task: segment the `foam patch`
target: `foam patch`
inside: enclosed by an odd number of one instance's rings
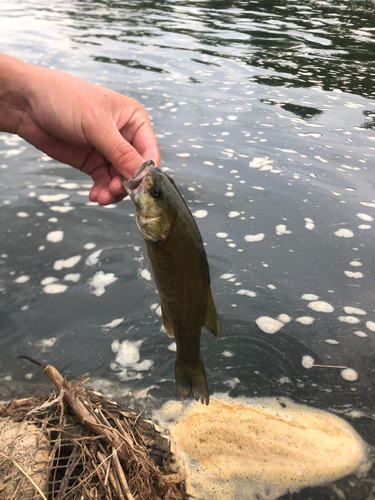
[[[211,398],[209,406],[192,403],[181,417],[181,403],[172,401],[163,406],[162,414],[166,420],[179,419],[169,426],[177,455],[188,472],[187,484],[189,493],[199,498],[219,500],[223,499],[252,500],[258,499],[273,500],[286,493],[331,482],[351,473],[368,469],[367,445],[348,423],[333,414],[294,403],[287,399],[277,400],[273,398],[253,399],[239,402],[227,397]]]

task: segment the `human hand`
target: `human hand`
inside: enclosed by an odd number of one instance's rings
[[[87,82],[61,72],[29,65],[8,56],[0,56],[11,60],[12,64],[16,66],[17,80],[16,90],[13,85],[13,102],[19,105],[14,117],[6,118],[5,130],[15,133],[54,159],[72,166],[91,176],[94,182],[88,198],[103,205],[119,201],[126,195],[121,182],[121,174],[130,179],[143,162],[151,159],[159,166],[160,154],[155,136],[147,113],[137,101],[101,86]],[[0,103],[0,129],[2,124]]]

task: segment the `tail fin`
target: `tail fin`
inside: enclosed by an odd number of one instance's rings
[[[209,404],[209,395],[205,371],[202,359],[200,357],[196,363],[192,364],[188,364],[180,360],[176,356],[175,375],[176,385],[178,394],[182,398],[192,393],[195,399],[199,400],[207,405]]]

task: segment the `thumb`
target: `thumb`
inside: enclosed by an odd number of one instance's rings
[[[108,127],[104,126],[100,131],[100,133],[93,136],[91,142],[96,149],[113,165],[120,175],[123,175],[128,178],[132,177],[145,160],[129,142],[124,139],[120,132],[112,122]]]

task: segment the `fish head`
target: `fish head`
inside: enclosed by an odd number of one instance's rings
[[[157,168],[151,159],[143,164],[133,178],[128,180],[122,175],[122,182],[126,191],[133,201],[135,206],[135,217],[138,228],[145,240],[152,241],[165,241],[169,234],[172,225],[173,213],[170,209],[168,199],[168,195],[171,179]]]

